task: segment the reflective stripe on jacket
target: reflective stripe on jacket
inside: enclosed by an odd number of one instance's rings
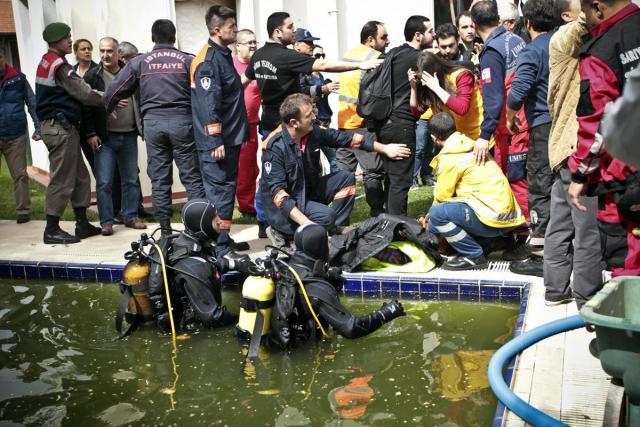
[[[446,141],[439,154],[435,156],[430,165],[437,177],[437,182],[434,191],[434,203],[453,202],[463,202],[468,204],[484,224],[496,228],[509,228],[525,224],[525,219],[513,194],[507,179],[497,164],[492,158],[483,165],[477,165],[473,154],[474,140],[456,131]]]
[[[339,104],[338,115],[338,128],[343,129],[355,129],[364,127],[364,119],[357,114],[356,109],[361,78],[362,74],[361,70],[355,70],[346,72],[340,74]],[[382,53],[365,45],[360,44],[346,52],[343,58],[344,61],[353,62],[358,62],[378,58]]]
[[[36,110],[38,118],[42,121],[55,118],[57,113],[63,113],[69,121],[75,124],[80,122],[82,115],[82,104],[71,96],[68,92],[56,82],[56,73],[61,66],[67,64],[66,59],[49,50],[42,58],[37,68],[36,75]]]
[[[230,50],[217,44],[209,39],[191,64],[190,73],[192,101],[193,130],[197,148],[201,151],[210,151],[222,145],[229,146],[241,145],[248,137],[248,122],[244,99],[244,90],[233,63]]]
[[[321,176],[320,147],[363,149],[367,151],[373,151],[373,139],[365,137],[359,133],[348,133],[329,128],[324,129],[314,124],[313,130],[298,143],[292,138],[285,127],[279,126],[263,141],[262,162],[262,176],[260,180],[260,187],[263,199],[263,206],[269,223],[277,229],[286,229],[289,225],[289,217],[291,210],[296,207],[303,211],[307,201],[313,194]]]

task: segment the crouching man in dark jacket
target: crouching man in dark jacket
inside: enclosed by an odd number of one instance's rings
[[[330,230],[334,228],[348,225],[349,217],[354,204],[356,191],[354,174],[340,171],[323,176],[320,160],[320,147],[325,146],[336,148],[354,148],[377,152],[395,160],[410,157],[411,151],[405,144],[381,144],[358,133],[351,134],[331,129],[323,129],[314,124],[317,117],[313,99],[305,94],[292,94],[285,99],[279,111],[283,123],[263,141],[261,192],[268,221],[271,227],[266,231],[275,246],[283,246],[290,240],[298,226],[310,223],[317,223]]]

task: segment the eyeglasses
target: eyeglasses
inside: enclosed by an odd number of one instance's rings
[[[237,44],[242,45],[257,45],[257,41],[251,41],[247,42],[237,42]]]
[[[319,59],[324,59],[326,57],[324,53],[316,53],[318,54],[314,54],[314,58]]]

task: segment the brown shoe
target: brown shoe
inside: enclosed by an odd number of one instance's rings
[[[104,223],[106,224],[101,224],[101,234],[104,236],[109,236],[113,235],[113,225],[109,223]]]
[[[134,218],[126,222],[125,226],[129,228],[138,229],[145,229],[148,227],[137,217]]]

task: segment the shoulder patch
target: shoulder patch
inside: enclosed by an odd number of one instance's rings
[[[483,82],[484,83],[491,83],[491,70],[488,66],[487,68],[482,69],[481,75],[481,79]]]
[[[200,79],[200,84],[203,89],[207,91],[210,89],[211,85],[211,80],[209,77],[205,76]]]

